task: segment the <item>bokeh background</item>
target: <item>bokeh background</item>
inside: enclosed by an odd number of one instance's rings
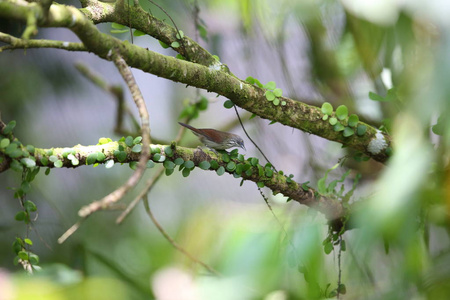
[[[397,134],[394,140],[398,146],[388,169],[375,162],[349,163],[331,173],[330,178],[339,178],[349,167],[353,171],[344,184],[349,191],[357,172],[363,175],[352,201],[364,200],[369,203],[361,218],[361,228],[345,233],[347,250],[339,255],[338,249],[326,256],[321,245],[327,234],[326,221],[322,215],[263,188],[277,218],[270,211],[253,183],[241,181],[226,174],[220,177],[213,173],[195,169],[187,179],[177,172],[168,177],[163,176],[149,194],[150,204],[156,218],[182,247],[219,271],[223,276],[213,276],[172,247],[157,230],[140,203],[120,227],[114,224],[118,211],[98,212],[85,221],[79,230],[61,246],[56,239],[78,220],[77,213],[82,206],[99,199],[122,184],[133,172],[128,166],[116,164],[112,169],[88,166],[72,169],[52,169],[47,177],[42,169],[27,197],[37,203],[39,215],[29,235],[34,242],[33,251],[39,255],[42,271],[31,278],[13,264],[11,245],[15,237],[27,235],[27,227],[13,219],[21,207],[13,195],[22,175],[11,170],[0,174],[0,300],[15,296],[20,299],[76,299],[82,295],[90,299],[321,299],[335,288],[340,275],[348,290],[343,299],[444,299],[450,293],[448,218],[448,156],[449,136],[438,137],[429,130],[440,116],[449,116],[447,75],[450,70],[448,4],[440,1],[357,1],[157,1],[188,36],[195,37],[194,4],[200,8],[200,17],[207,28],[208,40],[198,39],[199,43],[222,60],[238,78],[255,77],[263,83],[274,80],[285,96],[319,106],[326,100],[334,105],[344,104],[370,124],[387,128]],[[120,138],[114,131],[117,106],[115,99],[90,82],[77,71],[75,64],[82,63],[109,83],[125,86],[114,65],[91,54],[51,49],[29,49],[0,52],[0,112],[4,122],[17,121],[15,134],[23,143],[45,148],[96,144],[101,137]],[[310,181],[312,186],[347,152],[341,145],[256,117],[250,120],[248,112],[240,110],[247,131],[278,169],[293,175],[297,182]],[[223,107],[224,98],[147,74],[132,70],[149,108],[152,138],[170,144],[179,130],[178,117],[186,102],[195,102],[199,94],[208,98],[210,107],[191,123],[195,126],[230,130],[244,137],[234,112]],[[78,42],[77,37],[67,29],[40,28],[37,38]],[[369,90],[382,95],[393,86],[402,86],[402,97],[391,104],[369,100]],[[163,48],[151,36],[133,37],[134,44],[174,57],[175,51]],[[24,27],[0,18],[1,31],[19,36]],[[141,183],[124,198],[125,204],[132,200],[156,169],[147,171]],[[167,16],[148,1],[140,4],[154,15],[169,22]],[[199,142],[188,132],[179,144],[196,147]],[[246,156],[262,157],[246,137]],[[110,33],[112,24],[99,24],[101,32]],[[119,39],[131,41],[130,33],[114,34]],[[127,90],[127,105],[137,115]],[[376,62],[369,57],[372,49],[378,54]],[[69,5],[81,6],[75,1],[64,1]],[[305,267],[309,272],[299,272],[299,266]],[[366,52],[357,47],[370,46]]]

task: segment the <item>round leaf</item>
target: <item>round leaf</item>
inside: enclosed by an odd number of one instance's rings
[[[345,127],[343,132],[343,136],[345,137],[349,137],[353,135],[354,133],[354,129],[353,129],[349,127]]]
[[[333,108],[331,104],[327,102],[326,102],[322,104],[321,110],[323,114],[331,115],[333,111]]]
[[[281,97],[282,95],[282,90],[279,88],[277,88],[273,90],[274,95],[277,97]]]
[[[276,87],[276,83],[273,81],[272,81],[268,82],[268,83],[264,85],[264,88],[271,90],[274,90]]]
[[[268,101],[272,101],[276,98],[273,92],[271,91],[266,91],[265,94],[265,96]]]
[[[357,135],[360,136],[364,135],[367,129],[368,128],[364,125],[360,124],[357,127]]]
[[[348,114],[348,110],[346,106],[344,105],[340,105],[336,110],[336,117],[337,115],[338,119],[343,120],[347,118]]]
[[[329,119],[330,126],[331,125],[333,126],[336,125],[338,121],[337,120],[335,117],[333,117]]]
[[[220,166],[216,171],[217,175],[222,176],[225,172],[225,168],[222,166]]]
[[[342,131],[343,131],[345,127],[340,123],[338,123],[334,125],[333,130],[337,132]]]
[[[348,125],[351,127],[356,127],[359,121],[359,117],[355,114],[354,114],[350,115],[350,116],[348,120]]]
[[[223,105],[225,108],[229,109],[233,107],[234,105],[234,103],[230,100],[226,100]]]
[[[199,163],[199,167],[204,170],[208,170],[211,166],[211,164],[207,161],[203,161]]]

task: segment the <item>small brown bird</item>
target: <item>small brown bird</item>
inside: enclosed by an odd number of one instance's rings
[[[244,142],[241,137],[235,134],[221,131],[213,129],[201,129],[195,128],[187,124],[177,122],[181,125],[187,128],[193,132],[197,136],[198,136],[201,142],[208,147],[217,150],[223,150],[234,147],[239,147],[245,150]]]

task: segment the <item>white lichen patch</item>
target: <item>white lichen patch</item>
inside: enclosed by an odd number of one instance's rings
[[[218,61],[215,62],[209,66],[209,69],[219,71],[221,70],[222,63]]]
[[[112,54],[112,49],[110,49],[107,54],[107,58],[110,58]]]
[[[67,48],[68,46],[69,48],[69,42],[64,42],[63,41],[62,46]]]
[[[385,138],[381,131],[377,130],[377,132],[375,136],[370,142],[367,148],[368,152],[369,152],[372,154],[378,154],[382,151],[386,149],[387,145],[387,143]]]
[[[240,82],[240,87],[241,91],[243,88],[243,84],[244,83]]]

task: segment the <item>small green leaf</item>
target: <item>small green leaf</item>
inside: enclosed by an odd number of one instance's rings
[[[275,98],[273,101],[273,103],[276,107],[277,106],[280,104],[280,99],[279,98]]]
[[[172,41],[171,46],[173,48],[179,48],[180,46],[179,42],[175,42],[177,41],[173,42]]]
[[[188,169],[192,169],[196,166],[195,165],[193,161],[185,161],[184,163],[184,167]]]
[[[355,130],[349,127],[345,127],[343,132],[343,136],[345,137],[349,137],[353,135],[355,132]]]
[[[3,134],[5,134],[6,135],[11,133],[15,127],[16,125],[16,121],[14,120],[10,121],[3,129]]]
[[[230,161],[230,158],[228,154],[227,153],[223,153],[222,156],[222,160],[227,163]]]
[[[304,191],[308,191],[310,187],[309,187],[308,183],[309,185],[310,181],[309,181],[302,183],[302,184],[301,186]]]
[[[25,261],[29,260],[28,259],[28,253],[25,251],[19,251],[18,255],[20,259],[21,259]]]
[[[219,165],[217,161],[216,160],[212,160],[211,162],[210,160],[211,167],[212,169],[217,170],[219,167]]]
[[[131,161],[129,164],[129,166],[132,170],[136,170],[138,164],[139,163],[135,161]]]
[[[335,125],[336,125],[338,121],[335,117],[331,117],[329,120],[330,125],[334,126]]]
[[[385,102],[390,100],[385,100],[387,99],[383,97],[378,95],[379,94],[374,93],[370,91],[369,92],[369,99],[374,100],[372,101],[376,101]]]
[[[333,130],[337,132],[342,131],[343,131],[345,127],[340,123],[338,123],[334,125]]]
[[[97,152],[96,152],[89,154],[86,160],[86,164],[89,165],[94,164],[97,160],[97,154],[98,156]],[[55,156],[51,156],[50,159],[50,161],[55,162],[51,158]]]
[[[165,169],[165,175],[168,176],[169,176],[174,173],[175,169]]]
[[[281,97],[282,95],[282,90],[279,88],[275,88],[273,91],[274,95],[277,97]]]
[[[168,157],[172,157],[173,155],[173,151],[171,147],[172,146],[167,146],[164,148],[164,152]]]
[[[330,254],[332,252],[333,248],[333,244],[330,242],[328,242],[324,244],[324,251],[326,254]]]
[[[217,175],[222,176],[225,172],[225,168],[222,166],[220,166],[216,171]]]
[[[198,101],[196,105],[199,110],[206,110],[208,107],[209,102],[207,98],[203,96],[202,96],[199,101]]]
[[[231,161],[227,164],[226,168],[227,170],[232,172],[233,171],[236,169],[236,164],[232,161]]]
[[[96,158],[98,162],[102,162],[106,159],[106,155],[105,154],[101,152],[97,152],[96,155],[97,153],[97,158]]]
[[[157,162],[161,159],[161,154],[160,153],[156,153],[152,156],[152,160],[154,161],[158,161]]]
[[[112,28],[117,29],[124,29],[128,27],[124,25],[123,25],[113,22],[111,25]]]
[[[133,137],[129,136],[128,135],[125,139],[125,143],[128,147],[132,147],[134,145],[133,141],[134,141]]]
[[[197,28],[201,38],[206,42],[208,42],[207,30],[203,25],[199,24],[198,23]]]
[[[135,144],[131,150],[132,152],[136,153],[140,153],[142,150],[142,145],[140,144],[136,144],[136,146]]]
[[[40,160],[40,161],[43,166],[47,166],[49,162],[49,161],[46,157],[42,157]]]
[[[254,78],[250,76],[248,77],[244,80],[248,83],[253,85],[254,83],[255,85],[255,78]]]
[[[337,115],[338,119],[343,120],[347,118],[348,114],[348,110],[346,106],[344,105],[340,105],[336,110],[336,117]]]
[[[5,148],[10,145],[10,140],[6,138],[5,138],[1,140],[0,143],[0,148],[4,149]]]
[[[184,159],[179,157],[180,158],[176,158],[174,161],[175,164],[178,165],[182,165],[184,163]]]
[[[111,33],[116,34],[126,33],[130,30],[127,29],[117,30],[112,29],[114,30],[110,30]]]
[[[47,176],[50,174],[51,169],[49,168],[47,168],[44,174]]]
[[[322,118],[322,120],[326,121],[329,117],[329,115],[324,114]]]
[[[169,169],[174,169],[176,165],[175,164],[174,162],[167,160],[163,163],[164,168]]]
[[[137,137],[133,140],[133,144],[136,144],[134,145],[141,143],[142,139],[142,138],[143,137],[139,136]]]
[[[37,207],[36,207],[35,203],[29,200],[28,200],[24,202],[24,209],[29,212],[33,212],[37,211]]]
[[[152,160],[148,160],[146,164],[146,168],[152,168],[156,165],[155,164]]]
[[[136,29],[135,31],[134,29],[133,35],[137,37],[146,35],[146,33]]]
[[[29,245],[33,245],[33,243],[29,238],[25,238],[24,241],[25,243]]]
[[[178,39],[182,39],[184,36],[183,30],[182,32],[180,29],[176,35],[177,40]]]
[[[263,86],[265,88],[270,90],[274,90],[276,87],[276,83],[273,81],[271,81],[269,82]]]
[[[109,138],[101,137],[103,138],[99,138],[98,146],[99,145],[107,144],[109,142],[108,139]]]
[[[30,264],[33,264],[31,265],[36,266],[39,262],[39,256],[35,255],[37,254],[31,253],[30,254],[29,258]]]
[[[204,170],[208,170],[211,166],[211,164],[207,161],[203,161],[199,163],[199,167]]]
[[[191,170],[187,168],[184,168],[182,171],[182,176],[184,177],[188,177],[190,174]]]
[[[63,166],[63,162],[61,160],[57,160],[59,161],[54,162],[54,166],[57,168],[61,168]]]
[[[125,161],[127,157],[127,153],[124,151],[118,151],[117,156],[116,153],[114,154],[117,159],[119,162],[123,162]]]
[[[266,91],[265,94],[265,96],[268,101],[272,101],[276,98],[273,92],[271,91]]]
[[[360,136],[364,135],[367,129],[368,128],[364,125],[360,124],[357,127],[357,135]]]
[[[21,163],[14,159],[15,160],[12,160],[10,165],[11,169],[15,170],[13,171],[17,171],[19,172],[23,171],[23,168]]]
[[[323,102],[321,109],[322,113],[327,115],[331,115],[333,111],[333,108],[331,104],[327,102],[325,102],[324,104]]]
[[[265,176],[268,177],[272,177],[273,175],[273,169],[269,168],[266,167],[265,170]]]
[[[260,188],[263,188],[265,186],[264,183],[265,182],[257,182],[257,186]]]
[[[349,116],[348,122],[348,126],[352,127],[356,127],[359,121],[359,117],[355,114],[353,114]]]
[[[27,145],[26,148],[29,153],[34,154],[35,151],[35,147],[32,145]]]
[[[15,216],[15,220],[19,221],[23,221],[24,220],[26,216],[26,212],[25,211],[22,211],[18,212]]]
[[[234,105],[234,103],[230,100],[226,100],[223,105],[225,108],[229,109],[233,107]]]
[[[168,45],[161,41],[158,41],[161,46],[165,49],[169,48],[169,45]]]

